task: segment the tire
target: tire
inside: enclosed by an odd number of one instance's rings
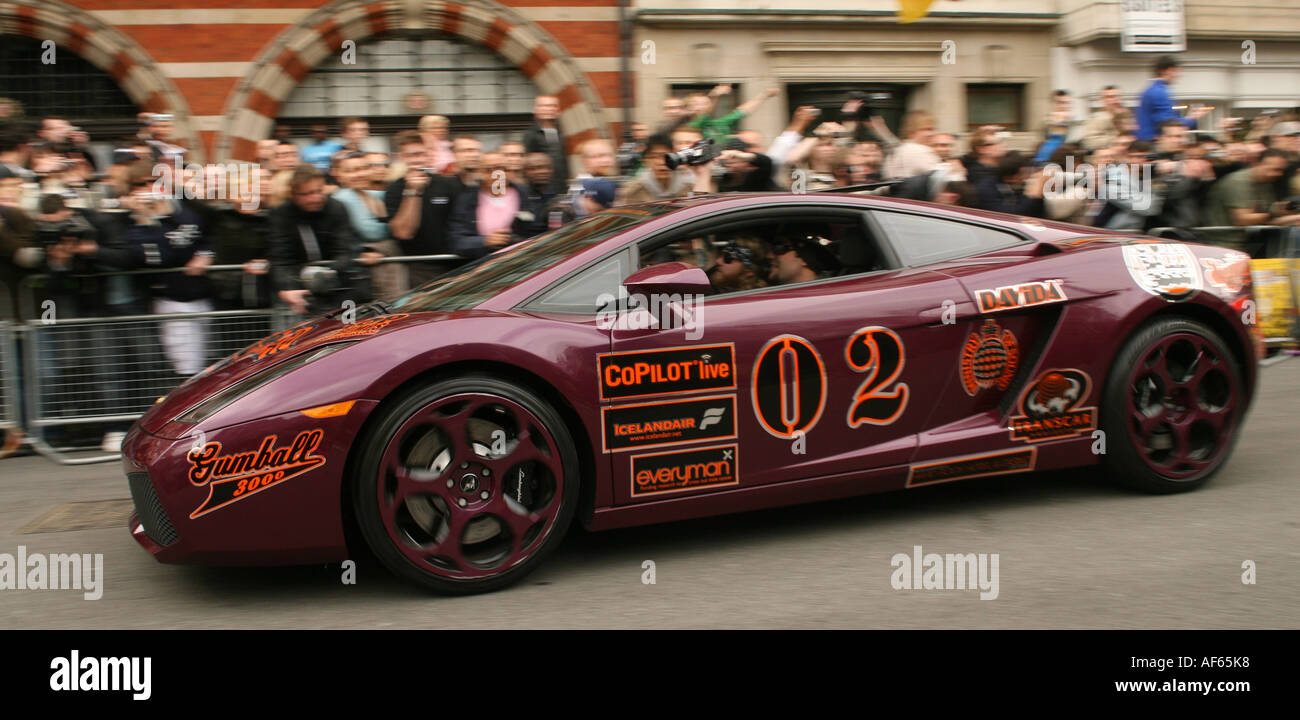
[[[1124,485],[1144,492],[1161,494],[1188,491],[1204,485],[1231,457],[1244,411],[1246,394],[1240,365],[1221,337],[1202,323],[1179,317],[1159,317],[1145,324],[1128,339],[1113,363],[1102,398],[1101,425],[1110,446],[1101,463],[1108,476]]]
[[[515,583],[534,569],[559,545],[573,518],[579,497],[579,463],[572,436],[557,411],[530,389],[516,383],[482,375],[468,375],[428,383],[407,393],[401,400],[383,410],[367,437],[352,480],[357,523],[368,545],[383,564],[399,576],[444,594],[472,594],[497,590]]]

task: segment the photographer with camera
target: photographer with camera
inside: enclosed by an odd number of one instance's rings
[[[131,168],[131,193],[121,200],[122,207],[129,211],[129,226],[125,232],[125,240],[137,267],[159,269],[181,269],[143,276],[151,298],[153,312],[159,314],[207,312],[213,310],[213,287],[205,272],[213,260],[211,242],[199,214],[187,204],[155,191],[156,176],[151,161],[141,161]],[[177,375],[187,376],[195,374],[207,365],[207,329],[205,321],[192,319],[162,321],[160,328],[163,348]]]
[[[390,232],[405,255],[449,254],[451,250],[449,223],[455,197],[461,192],[462,182],[458,177],[434,174],[428,149],[420,135],[410,130],[396,134],[393,142],[398,149],[400,161],[407,166],[406,174],[391,184],[384,195]],[[408,263],[411,286],[417,286],[454,267],[456,263],[440,262]],[[476,143],[460,141],[462,158],[475,162],[480,161]]]
[[[450,230],[454,252],[464,257],[476,258],[493,252],[525,238],[533,216],[525,207],[528,190],[509,181],[503,154],[498,151],[483,153],[483,163],[479,186],[474,191],[461,193],[456,199],[450,223]]]
[[[620,144],[616,153],[620,176],[629,177],[636,175],[642,167],[642,160],[650,134],[648,126],[644,123],[631,122],[628,140]]]
[[[52,152],[74,161],[83,160],[89,165],[92,173],[97,170],[97,164],[89,148],[89,135],[79,127],[73,126],[67,119],[56,116],[48,116],[41,119],[37,135]]]
[[[354,260],[361,249],[345,208],[339,201],[325,195],[323,172],[310,165],[300,165],[293,173],[291,181],[291,198],[270,212],[270,257],[273,284],[279,299],[299,314],[320,314],[338,308],[343,300],[351,300],[359,304],[370,301],[370,284],[365,271]]]
[[[1153,177],[1154,190],[1159,196],[1160,213],[1148,217],[1142,228],[1146,230],[1157,227],[1179,227],[1182,239],[1189,241],[1197,240],[1189,229],[1200,224],[1202,203],[1210,185],[1216,180],[1213,165],[1203,158],[1187,156],[1191,135],[1184,124],[1174,119],[1160,123],[1160,132],[1152,156],[1154,170]]]
[[[684,159],[688,161],[697,160],[694,164],[686,164],[694,178],[693,186],[689,176],[674,171],[683,160],[681,156],[672,152],[672,143],[668,135],[656,134],[648,137],[642,159],[643,168],[634,177],[620,188],[615,205],[618,206],[685,196],[694,191],[706,193],[712,190],[712,180],[710,166],[711,158],[706,159],[705,153],[695,152]],[[668,164],[668,156],[673,156],[673,166]],[[700,141],[707,146],[707,141]]]
[[[836,160],[839,155],[841,147],[845,147],[850,142],[851,132],[843,125],[837,122],[825,122],[818,125],[812,136],[804,139],[789,152],[785,159],[786,165],[792,178],[796,177],[794,173],[801,173],[802,181],[799,191],[818,191],[836,186],[837,182],[835,171]]]

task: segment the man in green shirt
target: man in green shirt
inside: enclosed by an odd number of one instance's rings
[[[1271,187],[1283,174],[1287,166],[1287,157],[1278,150],[1266,150],[1251,167],[1239,170],[1221,178],[1211,190],[1208,198],[1207,221],[1211,226],[1236,226],[1265,225],[1292,226],[1300,224],[1300,215],[1287,213],[1285,202],[1277,202]],[[1209,237],[1214,243],[1240,250],[1247,244],[1245,231],[1215,233]]]
[[[685,124],[699,129],[706,139],[711,139],[719,145],[729,136],[733,134],[740,120],[751,112],[769,98],[779,94],[779,88],[769,87],[753,99],[739,106],[731,112],[718,117],[711,116],[715,109],[715,98],[732,92],[732,87],[728,82],[716,86],[707,94],[693,94],[688,99],[692,120]]]

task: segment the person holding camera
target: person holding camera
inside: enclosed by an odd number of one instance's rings
[[[848,143],[852,133],[839,122],[824,122],[817,126],[812,137],[806,138],[790,151],[785,159],[787,167],[791,168],[792,187],[797,192],[809,192],[823,190],[836,186],[835,166],[841,147]]]
[[[474,192],[462,192],[456,199],[451,219],[451,235],[454,252],[464,257],[475,258],[494,252],[522,239],[527,230],[519,214],[526,210],[524,203],[527,193],[525,189],[509,181],[503,155],[496,151],[483,154],[482,169],[479,186]]]
[[[198,213],[186,203],[155,192],[156,179],[151,161],[141,161],[131,168],[131,193],[121,200],[121,204],[129,213],[129,225],[125,232],[125,240],[137,267],[172,271],[143,276],[151,298],[153,312],[157,314],[212,312],[214,291],[205,269],[214,262],[211,241]],[[160,333],[165,354],[177,375],[187,376],[199,373],[207,364],[207,323],[198,319],[175,319],[161,322]]]
[[[695,181],[692,185],[691,177],[674,171],[667,163],[667,157],[672,154],[672,141],[666,134],[656,134],[648,137],[642,157],[642,169],[620,189],[614,205],[618,206],[685,196],[693,191],[708,192],[713,188],[709,162],[689,166]]]
[[[462,180],[457,177],[433,173],[427,147],[420,135],[412,131],[405,131],[395,135],[394,142],[398,149],[400,159],[407,167],[406,174],[388,187],[384,198],[390,232],[405,255],[449,254],[451,250],[449,223],[455,197],[461,192]],[[412,286],[418,286],[458,264],[453,262],[423,262],[407,264]],[[471,159],[468,149],[461,149],[466,159],[478,160],[476,151]]]
[[[273,285],[280,300],[298,314],[320,314],[338,308],[345,299],[361,304],[370,300],[369,282],[355,261],[360,246],[343,204],[326,195],[324,174],[313,166],[304,163],[292,172],[291,198],[270,212],[270,257]]]
[[[1185,125],[1175,119],[1162,122],[1152,157],[1154,170],[1153,181],[1156,193],[1160,195],[1160,213],[1147,219],[1144,230],[1159,227],[1178,228],[1183,239],[1189,241],[1197,240],[1189,229],[1200,224],[1201,205],[1208,186],[1217,179],[1210,161],[1197,157],[1187,157],[1191,135]]]

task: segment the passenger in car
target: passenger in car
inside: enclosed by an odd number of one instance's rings
[[[820,243],[817,238],[781,238],[773,243],[771,251],[772,265],[769,278],[773,284],[784,285],[811,281],[819,278],[832,276],[839,270],[840,264],[830,249]]]

